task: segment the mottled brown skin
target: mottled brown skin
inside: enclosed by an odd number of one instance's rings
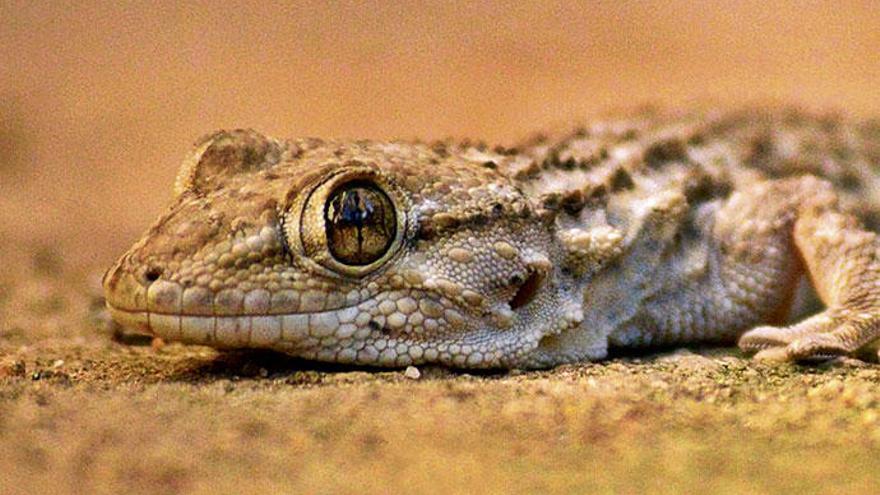
[[[704,342],[733,342],[764,357],[800,360],[856,353],[877,338],[880,283],[876,236],[862,226],[875,224],[880,203],[875,167],[880,163],[880,125],[785,110],[673,114],[648,112],[597,122],[558,136],[537,136],[511,149],[466,143],[347,142],[270,139],[252,131],[219,132],[201,141],[180,170],[173,206],[108,272],[104,281],[109,310],[120,323],[170,339],[228,348],[269,348],[312,359],[387,366],[433,363],[462,367],[541,367],[606,357],[609,348]],[[808,309],[810,286],[827,308],[789,327],[778,326]]]

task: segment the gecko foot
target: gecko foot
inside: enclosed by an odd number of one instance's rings
[[[838,311],[825,311],[792,326],[784,327],[761,326],[753,329],[742,336],[739,341],[740,348],[747,352],[757,352],[755,359],[815,362],[851,354],[880,337],[880,318],[872,314]]]

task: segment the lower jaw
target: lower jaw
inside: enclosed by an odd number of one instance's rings
[[[397,345],[388,339],[385,345],[380,346],[362,334],[351,330],[352,325],[342,324],[335,328],[336,332],[330,327],[308,327],[308,315],[220,316],[185,316],[126,310],[107,305],[113,319],[122,326],[171,341],[209,346],[222,349],[272,349],[307,359],[330,362],[386,367],[398,367],[435,361],[440,357],[438,353],[420,352],[413,355],[388,353]]]
[[[157,336],[166,340],[224,348],[269,348],[283,350],[291,350],[297,347],[308,347],[310,343],[317,344],[319,339],[309,334],[308,315],[219,316],[198,316],[163,314],[144,311],[131,311],[107,305],[112,318],[122,326],[137,332]]]
[[[333,326],[310,323],[310,314],[243,316],[201,316],[177,315],[128,310],[107,305],[110,315],[117,323],[131,330],[160,337],[166,340],[225,349],[272,349],[305,358],[323,361],[387,367],[397,367],[430,362],[461,368],[507,368],[503,352],[498,349],[467,351],[468,345],[443,345],[436,348],[405,342],[406,347],[419,348],[415,354],[409,350],[389,354],[401,342],[391,337],[375,337],[369,335],[370,329],[359,329],[350,323]]]

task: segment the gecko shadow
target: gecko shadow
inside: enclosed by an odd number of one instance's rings
[[[367,381],[390,382],[404,380],[405,367],[387,368],[312,361],[269,350],[245,350],[219,351],[210,358],[188,358],[165,378],[170,381],[194,383],[214,382],[218,380],[267,382],[306,386],[354,381],[361,382]],[[731,358],[748,361],[748,356],[734,346],[708,345],[704,346],[665,346],[647,349],[615,349],[606,360],[571,364],[555,368],[560,369],[582,366],[601,366],[615,362],[622,362],[637,366],[654,362],[691,356],[707,359]],[[471,376],[487,379],[499,379],[529,371],[525,370],[491,369],[459,369],[436,365],[419,365],[421,379],[449,379]],[[825,360],[816,362],[798,363],[798,367],[822,369],[839,365],[839,360]],[[533,370],[536,374],[552,372],[553,369]]]
[[[302,359],[278,351],[242,349],[236,350],[218,351],[216,355],[208,359],[189,358],[166,378],[171,381],[184,382],[210,382],[220,380],[264,380],[295,385],[314,385],[323,383],[344,381],[348,378],[360,377],[360,382],[366,377],[381,381],[397,381],[403,379],[406,367],[388,368],[331,363]],[[502,369],[492,369],[482,370],[449,368],[437,365],[418,366],[421,378],[448,378],[468,376],[477,376],[490,379],[503,377],[509,374],[510,370]]]

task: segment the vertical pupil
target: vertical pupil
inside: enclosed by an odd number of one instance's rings
[[[340,222],[359,227],[363,226],[373,212],[373,207],[371,203],[367,198],[363,198],[361,192],[357,189],[345,191],[341,194],[343,204],[341,209]]]
[[[396,232],[396,224],[395,213],[390,201],[384,193],[370,184],[347,184],[332,194],[325,211],[325,223],[329,251],[336,259],[347,264],[362,265],[371,263],[380,258],[388,250]]]

